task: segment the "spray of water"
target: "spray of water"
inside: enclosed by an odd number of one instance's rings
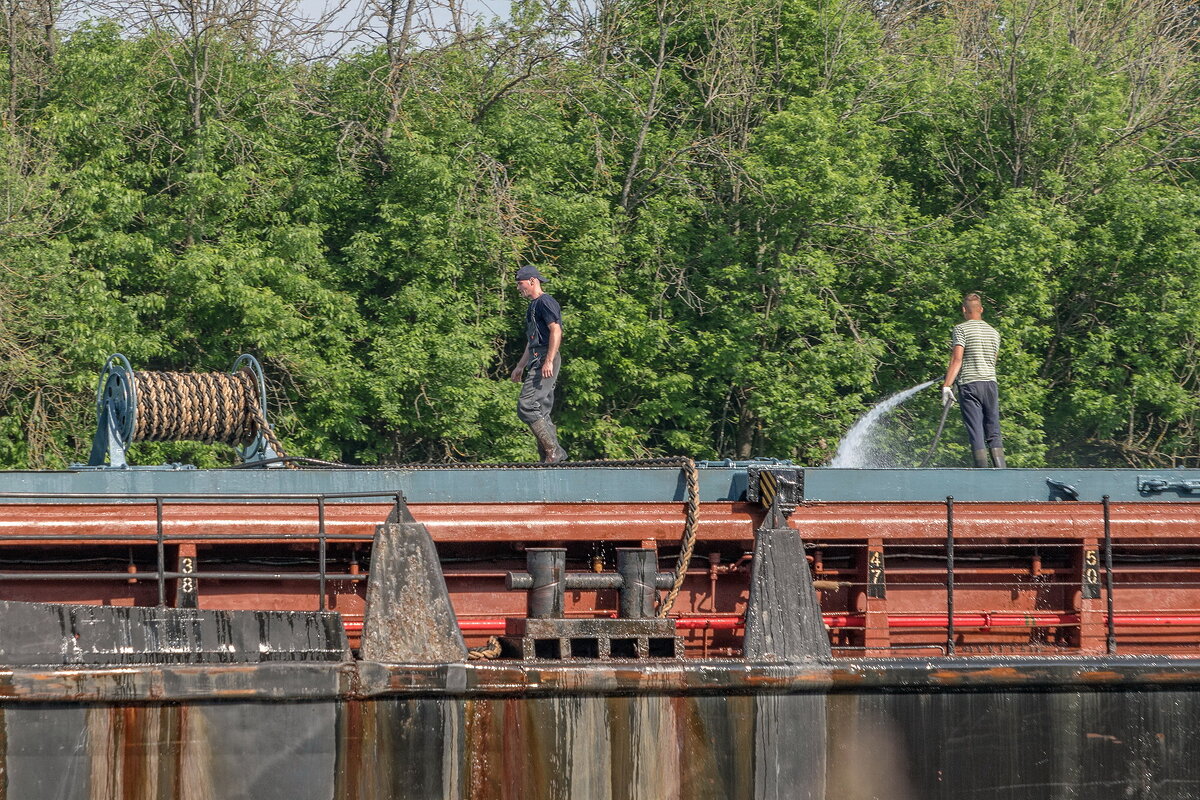
[[[932,385],[935,381],[931,380],[895,394],[879,403],[857,421],[839,443],[838,452],[828,466],[840,468],[864,468],[876,466],[872,459],[871,439],[876,425],[883,416],[922,390]]]

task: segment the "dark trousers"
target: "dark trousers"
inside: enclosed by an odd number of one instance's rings
[[[976,451],[1002,446],[999,418],[998,387],[996,381],[980,381],[960,385],[958,401],[972,450]]]
[[[554,399],[554,392],[561,365],[561,354],[555,355],[553,374],[550,378],[542,378],[541,370],[547,353],[546,347],[533,347],[530,351],[530,355],[517,405],[518,415],[522,422],[530,424],[540,419],[549,419]]]

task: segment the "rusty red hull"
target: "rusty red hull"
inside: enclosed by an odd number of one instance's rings
[[[69,797],[96,800],[251,797],[257,800],[425,800],[567,799],[834,800],[850,797],[944,800],[981,796],[1010,800],[1063,797],[1189,799],[1200,792],[1200,662],[1156,660],[930,660],[797,666],[712,661],[647,667],[467,665],[422,668],[371,664],[0,672],[0,798]]]
[[[807,543],[832,643],[840,655],[955,652],[961,654],[1106,652],[1114,635],[1120,652],[1182,655],[1200,652],[1200,504],[1187,502],[1111,503],[1107,512],[1114,559],[1111,633],[1101,560],[1106,514],[1099,503],[905,503],[819,502],[800,505],[788,521]],[[158,591],[148,553],[161,542],[169,565],[189,556],[199,565],[197,601],[203,608],[310,610],[322,605],[313,577],[319,540],[324,539],[329,566],[323,607],[343,613],[352,637],[362,623],[365,551],[376,526],[387,519],[395,505],[375,500],[325,504],[323,514],[314,502],[140,501],[113,503],[82,501],[0,503],[1,554],[13,556],[0,581],[0,599],[138,605],[155,603]],[[524,547],[566,545],[577,570],[608,560],[617,546],[657,546],[662,564],[671,564],[683,524],[683,505],[675,503],[412,503],[409,508],[437,542],[455,609],[471,645],[497,632],[502,618],[524,614],[524,596],[503,589],[506,571],[522,568]],[[702,503],[696,556],[675,609],[691,656],[737,656],[750,567],[747,555],[763,511],[742,501]],[[568,592],[568,614],[602,616],[616,613],[615,592]],[[121,581],[86,575],[95,559],[126,563]],[[39,553],[63,565],[47,579],[33,576]],[[947,528],[953,518],[954,579],[949,587]],[[166,594],[175,597],[179,579],[170,579]],[[952,590],[955,614],[947,614]]]
[[[0,797],[142,798],[572,798],[889,798],[1197,797],[1200,791],[1200,513],[1186,476],[943,473],[887,476],[886,492],[867,503],[858,496],[871,481],[816,474],[788,522],[807,549],[748,501],[747,470],[721,467],[704,474],[696,548],[672,612],[687,658],[577,656],[574,645],[547,660],[461,661],[432,665],[374,663],[340,645],[328,663],[306,663],[302,646],[292,661],[229,667],[220,648],[197,649],[208,661],[173,667],[96,650],[121,668],[11,669],[0,674]],[[278,474],[109,473],[63,477],[59,496],[8,494],[0,504],[0,599],[144,606],[138,618],[184,619],[225,609],[328,610],[357,638],[376,527],[400,517],[401,472]],[[506,573],[526,569],[529,548],[563,548],[568,572],[613,571],[617,547],[654,548],[661,572],[675,565],[684,526],[683,481],[671,471],[461,470],[459,476],[423,475],[406,511],[428,531],[424,561],[377,559],[373,590],[428,572],[450,589],[438,631],[461,629],[470,645],[482,644],[531,610],[526,593],[506,590]],[[805,624],[823,650],[782,658],[745,631],[782,606],[762,601],[762,567],[785,550],[814,576],[825,632],[806,592]],[[618,615],[616,589],[567,590],[567,616]],[[228,496],[242,482],[295,495]],[[399,594],[372,609],[425,608]],[[77,618],[122,620],[123,611],[89,609]],[[1007,481],[1024,500],[1008,500],[987,481]],[[946,481],[956,481],[961,499],[940,498]],[[64,493],[83,486],[113,493],[87,497]],[[380,494],[350,497],[370,479]],[[1046,502],[1048,487],[1077,501]],[[576,577],[575,586],[613,586]],[[127,495],[149,485],[157,496]],[[225,494],[179,496],[188,489]],[[1110,503],[1108,485],[1125,487]]]

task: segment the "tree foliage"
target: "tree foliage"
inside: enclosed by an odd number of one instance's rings
[[[337,54],[304,53],[288,4],[105,2],[103,18],[64,28],[53,3],[2,0],[0,127],[0,466],[41,468],[83,459],[91,436],[93,379],[107,354],[122,351],[141,369],[222,370],[242,351],[261,356],[271,379],[271,411],[289,451],[362,463],[533,458],[534,447],[513,413],[517,387],[505,379],[520,350],[523,306],[512,279],[520,263],[539,263],[564,309],[564,366],[556,418],[573,456],[785,457],[823,464],[855,418],[883,396],[940,375],[961,294],[978,290],[1002,336],[1001,393],[1010,464],[1200,465],[1200,273],[1197,21],[1185,5],[1156,0],[943,2],[839,0],[605,0],[573,8],[543,0],[516,2],[510,20],[472,20],[456,2],[365,3],[357,35]],[[913,401],[888,444],[897,463],[913,463],[931,438],[938,411],[932,392]],[[221,463],[228,454],[202,445],[141,445],[135,457]],[[962,463],[966,454],[953,425],[936,463]]]

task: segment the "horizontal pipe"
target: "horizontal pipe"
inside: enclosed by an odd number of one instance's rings
[[[710,630],[731,630],[744,628],[744,618],[740,616],[732,616],[730,617],[696,617],[676,618],[676,629],[693,630],[705,629]]]
[[[1026,614],[1015,612],[999,613],[960,613],[952,615],[954,627],[985,629],[1003,627],[1048,627],[1076,625],[1080,622],[1078,613],[1063,614],[1042,612]],[[887,618],[889,628],[925,628],[942,629],[947,627],[947,614],[889,614]],[[830,614],[822,616],[829,627],[859,628],[865,626],[865,614]]]
[[[462,631],[485,632],[501,632],[505,630],[506,626],[506,619],[459,619],[459,626]]]
[[[164,571],[161,576],[167,580],[187,578],[210,580],[253,580],[294,581],[319,581],[323,578],[328,581],[360,581],[369,578],[366,574],[325,573],[289,572],[224,572],[218,571],[190,572]],[[156,571],[146,571],[133,572],[0,572],[0,581],[8,582],[43,581],[90,581],[149,582],[156,581],[159,575]]]
[[[1005,612],[1001,613],[963,613],[954,615],[954,626],[977,629],[1004,628],[1061,627],[1078,625],[1080,621],[1079,613],[1038,612],[1034,613]],[[1116,614],[1114,620],[1117,625],[1154,627],[1173,626],[1200,626],[1200,614]],[[692,616],[675,618],[677,630],[732,630],[744,627],[744,618],[739,615],[712,616]],[[891,614],[887,616],[889,628],[946,628],[947,619],[946,614]],[[505,631],[505,618],[460,619],[459,626],[464,632],[481,633],[497,633]],[[831,628],[862,628],[866,622],[864,614],[823,614],[824,623]]]
[[[984,629],[1002,627],[1055,627],[1079,625],[1081,616],[1077,613],[1037,612],[1033,613],[1003,612],[999,613],[974,613],[956,614],[953,619],[956,626]],[[1200,614],[1113,614],[1114,624],[1124,626],[1200,626]],[[897,614],[888,616],[889,628],[944,628],[946,624],[946,615]],[[864,622],[863,614],[851,615],[825,615],[826,624],[832,627],[851,627],[862,626]]]
[[[739,615],[721,616],[685,617],[675,618],[677,629],[736,629],[744,626],[744,618]],[[460,629],[465,632],[491,633],[502,632],[505,628],[507,621],[503,618],[459,619]]]
[[[1168,615],[1160,614],[1130,615],[1114,614],[1114,622],[1119,625],[1131,626],[1144,625],[1154,626],[1189,625],[1200,625],[1200,614],[1186,614]]]

